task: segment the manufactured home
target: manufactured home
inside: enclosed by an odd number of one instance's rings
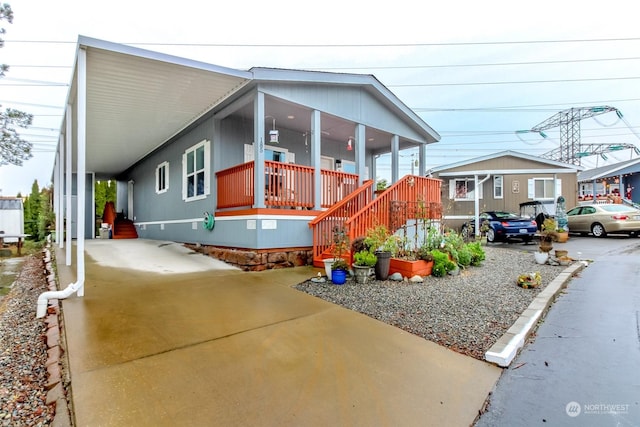
[[[84,240],[101,236],[168,240],[188,244],[249,271],[320,262],[330,242],[331,229],[337,224],[348,224],[350,234],[357,237],[373,224],[390,224],[390,206],[417,202],[430,205],[430,215],[440,215],[440,181],[425,177],[426,145],[439,141],[439,135],[372,75],[263,68],[237,70],[80,36],[53,175],[56,192],[57,228],[68,227],[67,248],[76,236],[81,252]],[[117,202],[106,209],[101,226],[110,229],[108,234],[96,229],[94,190],[96,181],[110,179],[118,182]],[[376,159],[383,154],[391,157],[391,185],[383,194],[375,195]],[[397,176],[401,150],[418,147],[419,168],[417,176]]]
[[[448,228],[459,229],[463,222],[476,217],[480,211],[505,211],[519,213],[521,203],[539,201],[544,204],[548,213],[554,214],[556,210],[556,202],[559,196],[564,196],[566,207],[574,207],[577,199],[577,175],[581,167],[508,150],[435,168],[430,171],[433,176],[442,180],[443,220]]]

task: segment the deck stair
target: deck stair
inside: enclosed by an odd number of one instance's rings
[[[103,215],[103,224],[110,224],[112,227],[112,239],[134,239],[139,238],[133,221],[126,219],[123,215],[116,213],[113,202],[106,202]]]
[[[395,232],[406,224],[409,220],[424,219],[440,220],[442,216],[441,191],[441,180],[410,175],[406,175],[373,199],[373,181],[367,181],[358,189],[341,201],[311,221],[309,225],[313,230],[313,263],[315,267],[323,267],[323,259],[332,258],[332,231],[334,227],[339,226],[345,227],[351,242],[357,237],[366,235],[367,230],[378,225],[385,225],[390,231]],[[346,258],[350,258],[352,254],[342,254]]]

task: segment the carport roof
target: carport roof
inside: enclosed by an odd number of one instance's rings
[[[129,168],[235,94],[249,90],[249,86],[264,81],[280,81],[304,82],[310,79],[317,83],[339,83],[364,86],[420,132],[428,143],[438,141],[440,136],[371,75],[340,74],[257,68],[246,71],[228,68],[83,36],[79,36],[76,57],[67,102],[72,114],[66,113],[61,126],[61,133],[65,134],[68,120],[76,121],[78,109],[78,54],[82,49],[86,54],[86,171],[96,173],[97,178],[112,178]],[[76,148],[77,131],[72,129],[73,165],[77,165]]]
[[[628,173],[640,173],[640,158],[634,159],[610,165],[583,171],[578,174],[578,182],[590,181],[597,179],[617,176]]]

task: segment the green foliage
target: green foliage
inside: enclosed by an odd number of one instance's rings
[[[373,253],[367,250],[362,250],[355,253],[354,256],[354,264],[360,266],[366,266],[371,267],[375,266],[377,260],[377,256]]]
[[[485,259],[486,255],[484,250],[482,247],[480,242],[470,242],[465,246],[470,250],[471,254],[471,261],[470,265],[475,266],[479,266]]]
[[[22,166],[24,160],[29,160],[32,156],[32,144],[26,140],[22,139],[16,130],[16,127],[26,128],[32,124],[33,119],[33,115],[17,110],[8,107],[5,111],[0,111],[0,166],[10,164]],[[0,4],[0,20],[5,20],[11,24],[13,20],[13,12],[9,4]],[[3,77],[9,68],[5,63],[0,66],[0,77]],[[0,28],[0,34],[5,34],[4,28]],[[4,40],[0,39],[0,47],[3,47]]]
[[[98,181],[95,186],[95,193],[96,217],[103,217],[104,209],[106,202],[111,202],[116,203],[116,198],[117,186],[116,181],[107,180],[109,181]]]
[[[346,261],[342,258],[338,258],[332,263],[331,268],[333,270],[341,270],[348,271],[349,267]]]
[[[463,237],[454,230],[449,230],[443,237],[442,250],[450,255],[454,262],[459,263],[459,251],[465,244]]]
[[[466,245],[465,244],[458,252],[458,262],[460,265],[465,267],[471,265],[471,263],[473,255],[471,249]]]
[[[387,188],[388,184],[387,180],[383,178],[384,179],[378,179],[376,183],[376,190],[384,190]]]
[[[443,237],[438,228],[431,225],[427,230],[425,236],[425,240],[423,246],[425,251],[432,251],[441,248],[443,241]]]
[[[53,192],[51,188],[44,188],[40,191],[37,180],[34,181],[30,195],[24,200],[24,225],[25,233],[30,235],[29,239],[40,242],[44,240],[54,227],[55,223],[55,215],[52,209],[52,202]]]
[[[433,257],[434,264],[432,268],[432,275],[436,277],[443,277],[450,271],[454,270],[456,267],[455,263],[449,259],[449,254],[436,249],[431,252],[431,254]]]

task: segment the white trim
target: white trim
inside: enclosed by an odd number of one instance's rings
[[[169,162],[165,161],[157,165],[155,172],[155,190],[156,194],[160,194],[168,192],[169,187]],[[159,173],[162,168],[164,168],[164,188],[159,190]]]
[[[493,198],[496,199],[504,199],[504,176],[502,175],[495,175],[493,178]],[[500,188],[500,193],[501,193],[498,197],[496,194],[496,189]],[[496,186],[496,181],[499,180],[500,182],[500,186]]]
[[[529,175],[552,174],[567,174],[576,173],[576,171],[571,169],[506,169],[502,170],[475,170],[452,172],[434,172],[440,177],[472,176],[475,175],[485,175],[489,174],[494,175]]]
[[[255,215],[225,216],[215,218],[216,222],[225,221],[244,221],[249,219],[266,220],[298,220],[307,222],[313,220],[316,216],[301,216],[279,215],[273,215],[257,214]],[[166,224],[177,224],[197,222],[203,222],[205,218],[194,218],[190,219],[170,220],[155,221],[135,222],[136,226]]]
[[[210,140],[205,139],[183,151],[182,162],[182,189],[183,193],[182,195],[183,201],[188,202],[205,199],[210,193],[210,178],[211,174],[210,165]],[[195,152],[202,146],[204,149],[204,164],[203,168],[204,176],[204,183],[203,194],[196,194],[197,192],[196,171],[201,170],[196,168],[196,160]],[[192,152],[194,153],[194,196],[188,197],[187,172],[187,155]]]

